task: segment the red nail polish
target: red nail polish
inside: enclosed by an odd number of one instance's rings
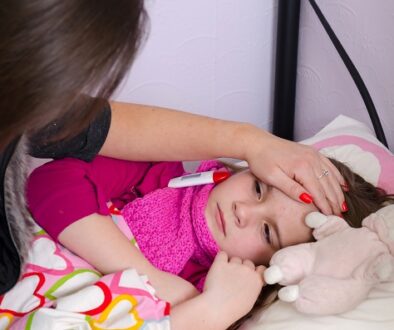
[[[349,187],[347,183],[345,182],[342,186],[341,184],[342,189],[346,192],[347,192],[349,191]]]
[[[343,202],[341,207],[343,212],[347,212],[348,211],[348,207],[346,201]]]
[[[311,204],[313,201],[313,197],[308,194],[304,192],[305,193],[302,193],[299,197],[300,200],[307,204]]]

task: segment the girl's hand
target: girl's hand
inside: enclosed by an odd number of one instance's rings
[[[251,170],[259,178],[266,183],[276,187],[295,200],[301,201],[308,204],[309,195],[313,200],[309,201],[314,203],[321,212],[327,215],[335,214],[339,215],[346,210],[345,201],[341,186],[345,187],[345,181],[335,166],[323,155],[311,147],[279,138],[259,129],[253,133],[245,144],[246,150],[245,154]]]
[[[219,252],[214,261],[207,275],[202,295],[208,296],[208,300],[213,308],[218,308],[218,315],[220,315],[220,322],[225,322],[227,327],[250,311],[259,295],[264,283],[263,276],[264,266],[255,267],[253,263],[249,260],[242,260],[239,258],[234,258],[228,259],[228,255],[224,252]]]

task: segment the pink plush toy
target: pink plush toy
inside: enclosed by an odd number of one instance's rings
[[[373,286],[379,283],[387,281],[394,281],[394,204],[383,208],[363,220],[361,228],[352,228],[341,218],[334,216],[326,216],[318,212],[314,212],[308,215],[305,220],[307,225],[313,229],[313,235],[317,241],[288,247],[276,252],[270,262],[270,267],[264,272],[265,281],[269,284],[278,283],[285,286],[278,293],[280,300],[292,302],[297,310],[304,313],[322,315],[342,313],[354,308],[365,299]]]

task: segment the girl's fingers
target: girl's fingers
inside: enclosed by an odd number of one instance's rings
[[[243,265],[248,266],[246,267],[250,267],[249,268],[254,270],[255,269],[255,265],[254,264],[251,260],[246,259],[244,260],[243,261]]]
[[[266,267],[262,265],[260,265],[256,267],[256,272],[260,274],[262,277],[264,273],[264,272],[266,269]]]
[[[230,262],[231,263],[242,264],[242,262],[241,258],[237,257],[231,257]]]
[[[219,251],[215,258],[216,261],[228,262],[228,257],[227,253],[223,251]]]

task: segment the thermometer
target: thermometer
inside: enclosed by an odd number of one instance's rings
[[[203,172],[195,173],[171,179],[168,184],[168,187],[173,188],[179,188],[200,185],[209,184],[213,183],[217,184],[227,179],[230,175],[230,173],[226,171],[207,171]]]

